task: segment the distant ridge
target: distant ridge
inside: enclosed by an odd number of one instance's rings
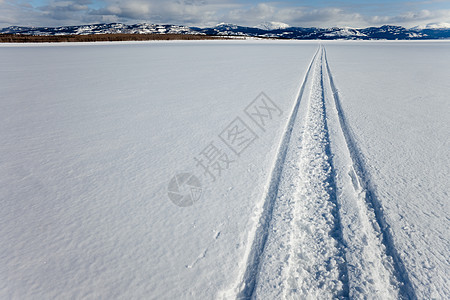
[[[0,29],[0,34],[12,34],[49,36],[64,35],[84,35],[107,34],[166,34],[228,36],[234,36],[289,39],[306,40],[314,39],[329,40],[341,39],[352,40],[369,40],[373,39],[398,40],[415,40],[438,39],[446,39],[450,38],[450,27],[448,23],[433,24],[429,24],[425,26],[418,26],[408,29],[400,26],[386,25],[378,27],[370,27],[361,29],[348,27],[318,28],[289,27],[289,25],[278,22],[267,22],[261,24],[256,27],[248,27],[231,24],[223,23],[207,28],[191,27],[176,25],[163,25],[143,23],[131,25],[116,23],[53,27],[32,27],[12,26]]]

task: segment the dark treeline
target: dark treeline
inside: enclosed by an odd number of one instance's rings
[[[113,41],[135,41],[158,40],[202,40],[225,39],[227,38],[225,37],[202,35],[174,34],[102,34],[80,35],[69,35],[47,36],[19,35],[21,34],[0,34],[0,43],[34,43],[57,42],[90,42]]]

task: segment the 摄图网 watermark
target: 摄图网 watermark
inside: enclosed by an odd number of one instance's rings
[[[176,205],[182,207],[190,206],[200,200],[203,194],[204,189],[201,182],[216,182],[246,151],[261,136],[257,135],[266,132],[266,128],[270,122],[282,115],[283,111],[262,91],[243,111],[242,116],[237,116],[218,134],[216,139],[209,141],[206,145],[193,159],[195,164],[192,172],[180,172],[173,176],[168,185],[168,195],[170,200]]]

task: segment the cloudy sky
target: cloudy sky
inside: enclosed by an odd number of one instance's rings
[[[348,26],[357,27],[377,26],[385,24],[400,25],[407,27],[443,22],[450,23],[450,0],[420,0],[416,1],[376,0],[360,1],[352,0],[330,1],[324,0],[294,1],[290,0],[278,1],[236,0],[30,0],[0,0],[0,28],[12,25],[35,26],[50,26],[73,25],[110,22],[120,22],[130,24],[143,22],[163,24],[174,24],[196,26],[210,26],[222,22],[253,26],[268,21],[284,22],[292,26],[314,27]]]

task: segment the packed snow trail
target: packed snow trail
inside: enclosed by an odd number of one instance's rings
[[[269,233],[274,204],[276,200],[281,180],[281,175],[285,167],[286,159],[288,148],[296,121],[301,99],[314,62],[319,52],[319,48],[314,55],[310,63],[298,93],[297,99],[290,115],[285,131],[281,140],[277,156],[268,185],[267,191],[261,211],[258,225],[249,234],[249,245],[244,257],[245,267],[242,273],[233,284],[231,288],[220,292],[219,297],[224,299],[233,298],[246,299],[253,293],[262,255],[267,239]]]
[[[355,155],[353,140],[349,140],[347,127],[343,128],[342,115],[327,61],[324,48],[320,46],[307,72],[284,137],[281,144],[281,151],[276,163],[261,219],[255,233],[245,272],[235,292],[237,299],[323,299],[348,298],[357,299],[368,298],[381,299],[416,298],[392,244],[387,237],[386,225],[376,208],[373,197],[364,177],[364,168]],[[302,93],[307,88],[310,93]]]
[[[320,49],[313,65],[313,69],[309,82],[310,93],[306,100],[301,99],[301,111],[296,122],[291,140],[273,213],[269,236],[262,258],[255,290],[252,296],[257,299],[294,298],[298,295],[307,295],[320,299],[344,297],[348,294],[347,273],[344,254],[333,179],[333,173],[329,153],[329,141],[325,115],[322,72],[322,50]]]

